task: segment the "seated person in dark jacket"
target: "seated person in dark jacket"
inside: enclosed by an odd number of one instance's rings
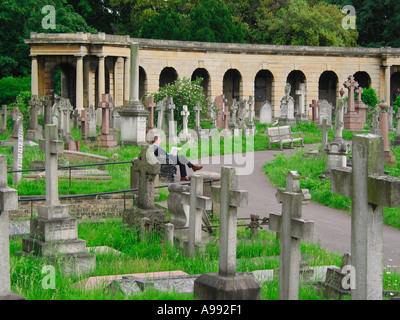
[[[155,136],[153,142],[154,149],[154,153],[157,158],[161,164],[175,164],[179,165],[180,172],[181,176],[181,181],[190,181],[187,176],[186,165],[194,171],[197,171],[203,168],[202,166],[193,165],[187,158],[186,156],[182,155],[177,155],[177,153],[171,154],[167,153],[165,150],[160,147],[161,142],[161,138],[159,136]]]

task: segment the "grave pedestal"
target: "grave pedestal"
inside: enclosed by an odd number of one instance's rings
[[[141,219],[146,218],[150,218],[150,224],[154,226],[160,225],[160,231],[164,224],[167,220],[167,215],[165,210],[159,209],[142,209],[137,207],[133,207],[124,211],[123,219],[123,223],[130,227],[134,227],[140,230],[141,223]]]
[[[38,130],[36,130],[28,129],[26,133],[25,138],[27,140],[31,140],[31,141],[35,140],[39,140],[43,138],[43,136],[42,131]]]
[[[196,279],[194,283],[194,298],[201,300],[260,300],[261,289],[260,285],[255,278],[249,275],[238,273],[234,276],[230,277],[224,277],[217,273],[213,273],[209,274],[203,274]]]
[[[121,143],[128,145],[138,145],[141,143],[145,142],[146,128],[147,125],[146,120],[149,114],[149,111],[143,109],[143,107],[138,100],[137,102],[131,102],[123,107],[123,108],[119,113],[121,117]]]

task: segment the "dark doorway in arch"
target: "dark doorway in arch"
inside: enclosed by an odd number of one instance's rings
[[[168,84],[170,84],[177,80],[178,79],[178,75],[176,70],[174,68],[170,67],[165,67],[161,72],[159,78],[159,88],[161,88]]]
[[[259,111],[263,103],[267,100],[272,104],[272,87],[273,77],[272,73],[268,70],[260,70],[256,75],[254,84],[255,86],[254,91],[255,113],[257,117],[259,115]]]
[[[371,79],[368,73],[363,71],[359,71],[354,74],[354,78],[358,83],[361,88],[369,88],[371,84]]]
[[[147,89],[147,75],[143,67],[139,66],[139,100],[143,100],[142,99]]]
[[[200,77],[204,80],[201,83],[201,85],[203,89],[204,94],[206,98],[209,97],[210,76],[207,70],[203,68],[197,68],[193,73],[191,77],[191,81],[193,81],[197,79],[199,77]]]
[[[318,100],[326,100],[334,106],[335,106],[336,102],[337,90],[338,81],[338,77],[335,72],[331,71],[326,71],[321,74],[321,75],[319,79],[319,85]]]
[[[76,72],[74,67],[68,63],[60,63],[53,69],[52,76],[52,89],[54,89],[54,94],[70,100],[71,105],[75,108],[76,102]]]
[[[395,101],[393,95],[397,88],[400,88],[400,71],[396,71],[398,72],[394,72],[391,76],[390,83],[391,92],[390,90],[391,98],[391,105],[392,107]]]
[[[290,96],[293,97],[295,104],[295,114],[296,116],[299,105],[299,98],[296,94],[296,90],[299,90],[299,84],[302,83],[306,83],[306,78],[303,72],[299,70],[294,70],[289,73],[289,74],[287,78],[287,84],[288,82],[291,86]]]
[[[229,69],[225,74],[223,78],[223,93],[228,104],[230,107],[232,104],[234,98],[238,102],[241,96],[241,83],[242,77],[239,71],[235,69]]]
[[[109,70],[106,64],[105,65],[104,69],[105,71],[105,92],[103,93],[107,94],[110,94],[110,75]],[[95,76],[96,78],[96,83],[95,98],[96,108],[97,108],[99,101],[100,97],[99,99],[99,70],[97,67]],[[115,98],[113,97],[112,97],[113,99]]]

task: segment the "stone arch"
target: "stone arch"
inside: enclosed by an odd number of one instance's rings
[[[263,103],[267,100],[272,104],[272,95],[273,97],[272,90],[273,86],[272,86],[274,78],[270,70],[262,69],[256,74],[254,82],[254,93],[255,109],[255,113],[258,117],[259,111]]]
[[[191,81],[194,81],[197,77],[201,77],[203,80],[201,84],[202,87],[206,98],[209,97],[210,93],[211,84],[210,83],[210,75],[208,71],[204,68],[197,68],[193,73],[191,77]]]
[[[143,67],[139,66],[139,100],[141,100],[147,91],[147,76],[146,72]]]
[[[299,90],[299,87],[300,83],[306,83],[306,77],[304,73],[300,70],[294,70],[292,71],[291,71],[287,77],[287,78],[286,82],[290,84],[291,86],[290,96],[293,97],[295,104],[295,114],[297,109],[298,111],[299,100],[298,96],[296,94],[296,90]],[[307,84],[306,87],[307,89]]]
[[[338,89],[338,78],[337,74],[333,71],[324,71],[320,76],[319,80],[318,93],[318,100],[326,100],[334,106],[335,106]]]
[[[393,98],[393,94],[397,88],[400,88],[400,66],[396,67],[392,67],[392,69],[395,69],[391,76],[390,83],[390,90],[391,104],[392,106],[395,101]]]
[[[172,67],[165,67],[161,72],[159,78],[159,88],[161,88],[168,84],[170,84],[176,80],[178,79],[178,74],[176,70]]]
[[[54,94],[59,95],[64,98],[69,99],[71,104],[75,107],[76,101],[76,72],[75,67],[71,64],[67,62],[63,62],[56,64],[51,73],[51,89],[54,89]]]
[[[365,88],[369,88],[371,85],[371,78],[369,74],[367,72],[363,71],[359,71],[354,74],[354,78],[358,83],[360,87]]]
[[[225,97],[227,100],[228,105],[232,105],[233,99],[239,100],[242,95],[242,76],[240,72],[236,69],[230,69],[225,72],[223,79],[223,93]]]

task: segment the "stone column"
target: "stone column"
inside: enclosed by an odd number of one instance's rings
[[[386,108],[388,105],[383,99],[380,105],[379,103],[379,107],[381,108],[379,123],[380,127],[381,135],[383,137],[384,145],[384,162],[387,164],[391,165],[395,165],[396,161],[394,156],[390,149],[389,144],[389,140],[388,133],[389,135],[388,124],[388,113],[386,112]]]
[[[10,274],[9,242],[9,218],[8,211],[18,210],[18,194],[17,190],[9,188],[7,184],[7,174],[2,174],[0,177],[0,246],[0,300],[24,300],[25,298],[11,291]],[[0,155],[0,172],[5,173],[7,172],[7,160],[5,155]]]
[[[77,56],[76,59],[76,106],[76,110],[80,111],[83,110],[83,56]]]
[[[37,96],[39,95],[38,86],[38,65],[37,56],[32,56],[31,69],[31,91],[32,95],[36,95]]]
[[[389,64],[386,64],[385,67],[385,100],[390,102],[390,79],[391,73],[390,75],[391,67]]]
[[[129,57],[125,57],[124,60],[124,103],[129,100],[130,80],[129,75],[130,77],[130,59]]]
[[[102,95],[105,94],[105,56],[99,56],[98,77],[98,82],[99,80],[98,87],[98,100],[99,102],[102,101]]]

